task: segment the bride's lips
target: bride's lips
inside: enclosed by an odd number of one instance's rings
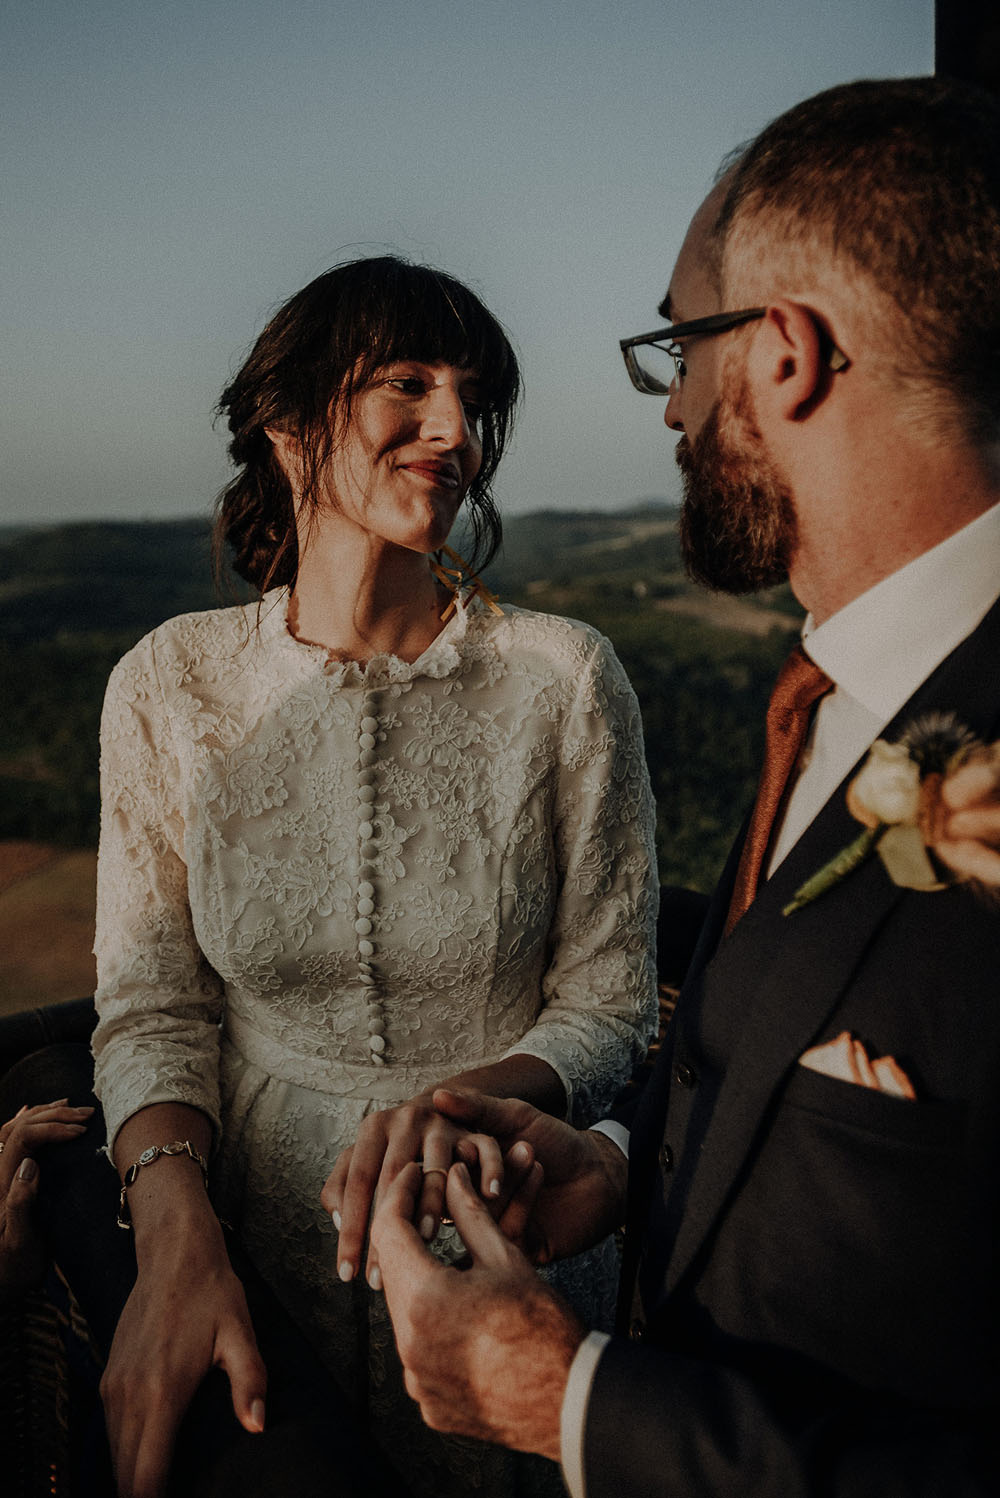
[[[460,484],[460,474],[457,468],[452,464],[430,460],[423,460],[400,465],[405,469],[426,478],[437,486],[451,490],[457,490]]]

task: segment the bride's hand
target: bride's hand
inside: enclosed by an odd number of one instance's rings
[[[356,1143],[341,1153],[321,1192],[321,1202],[339,1230],[338,1271],[341,1280],[352,1280],[360,1264],[371,1211],[375,1203],[407,1163],[421,1162],[424,1174],[422,1190],[418,1194],[414,1222],[425,1242],[435,1238],[442,1219],[447,1174],[461,1142],[461,1158],[472,1167],[473,1179],[478,1175],[480,1193],[487,1202],[500,1200],[504,1182],[504,1161],[496,1141],[442,1117],[434,1108],[432,1093],[418,1095],[404,1104],[369,1115],[362,1122]],[[369,1249],[365,1275],[374,1289],[382,1286],[376,1255]]]
[[[38,1184],[38,1168],[33,1155],[45,1145],[72,1140],[82,1134],[93,1111],[92,1107],[69,1107],[66,1098],[53,1103],[21,1108],[14,1118],[0,1126],[0,1301],[12,1298],[41,1280],[45,1262],[44,1248],[32,1221],[32,1207]]]

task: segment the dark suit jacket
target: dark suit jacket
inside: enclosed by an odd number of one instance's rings
[[[633,1333],[613,1338],[598,1366],[584,1430],[588,1498],[662,1494],[664,1498],[932,1495],[1000,1493],[1000,1473],[989,1444],[1000,1401],[1000,1321],[996,1280],[1000,1128],[1000,906],[960,886],[924,894],[894,887],[877,857],[790,918],[780,913],[795,889],[859,831],[845,806],[846,781],[777,870],[728,939],[721,935],[737,860],[736,848],[712,905],[668,1038],[633,1120],[624,1294]],[[918,691],[885,733],[886,737],[925,711],[951,711],[986,740],[1000,739],[1000,603]],[[871,1056],[893,1054],[913,1082],[919,1101],[905,1101],[822,1076],[797,1065],[802,1052],[846,1029],[860,1037]]]

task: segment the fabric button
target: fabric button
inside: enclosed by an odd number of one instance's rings
[[[661,1147],[658,1155],[659,1163],[661,1168],[664,1172],[668,1172],[673,1168],[674,1159],[672,1150],[669,1145],[665,1144]]]
[[[363,784],[359,785],[358,794],[359,802],[369,804],[374,801],[376,793],[372,784]]]
[[[374,735],[378,728],[378,719],[370,715],[362,718],[360,728],[363,735]]]
[[[368,919],[364,917],[360,917],[354,921],[354,929],[356,933],[362,936],[367,936],[371,933],[372,927],[372,922]]]
[[[362,750],[359,758],[360,766],[364,769],[374,766],[377,760],[377,755],[374,749]]]
[[[373,1064],[380,1067],[385,1065],[385,1059],[382,1055],[374,1053],[370,1053],[370,1059]]]
[[[370,819],[370,809],[366,807],[359,808],[359,814],[367,818],[359,823],[358,834],[360,839],[366,840],[371,838],[374,830],[373,824]],[[365,856],[374,856],[370,853]]]
[[[373,884],[367,880],[363,880],[358,887],[358,894],[361,899],[371,899],[375,892]]]
[[[697,1081],[697,1075],[693,1068],[686,1062],[678,1062],[675,1067],[674,1074],[676,1081],[681,1085],[687,1088],[693,1087]]]
[[[359,745],[362,750],[371,750],[375,748],[376,744],[375,736],[370,732],[363,732],[360,736],[359,741]]]
[[[368,1020],[367,1027],[369,1034],[375,1036],[380,1036],[384,1034],[385,1026],[385,1020],[381,1015],[375,1014]]]
[[[361,971],[359,974],[359,982],[362,987],[367,989],[375,986],[375,980],[370,972]]]
[[[361,939],[358,944],[358,949],[361,956],[366,957],[371,957],[374,953],[374,947],[372,943],[365,939]]]
[[[370,1051],[374,1054],[380,1055],[385,1052],[386,1042],[384,1038],[381,1034],[371,1034],[368,1042]]]
[[[374,912],[375,907],[373,901],[369,898],[359,898],[357,906],[359,916],[364,917],[371,916]]]
[[[367,862],[372,862],[377,858],[378,852],[378,847],[376,843],[369,841],[365,841],[361,849],[361,856]],[[359,835],[365,838],[370,837],[370,832],[366,832],[362,833],[359,827]],[[361,824],[369,828],[371,824]]]

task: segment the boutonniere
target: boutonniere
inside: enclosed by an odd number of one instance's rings
[[[800,887],[782,914],[792,914],[833,887],[874,854],[878,856],[895,885],[916,890],[935,891],[961,879],[993,892],[1000,890],[1000,743],[985,745],[952,714],[934,713],[915,720],[894,743],[878,739],[847,790],[847,808],[864,829],[854,840]]]

